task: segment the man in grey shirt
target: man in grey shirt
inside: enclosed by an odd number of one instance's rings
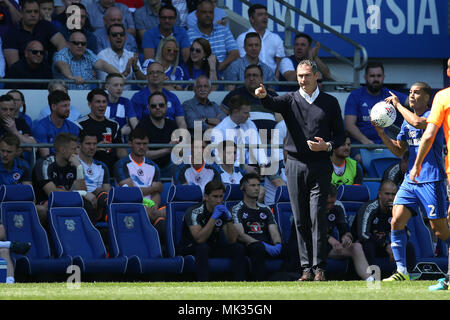
[[[217,125],[220,121],[226,117],[226,114],[223,112],[218,104],[209,100],[208,97],[211,91],[211,84],[209,80],[205,75],[197,77],[194,88],[194,96],[192,99],[185,101],[182,105],[184,110],[186,123],[189,130],[194,130],[194,121],[201,121],[202,125],[202,132]]]
[[[261,39],[258,33],[254,32],[250,32],[246,34],[244,42],[244,48],[246,55],[236,60],[225,70],[224,75],[224,80],[244,81],[245,70],[247,66],[252,65],[259,65],[263,72],[264,82],[269,81],[275,81],[275,76],[273,70],[266,64],[259,59],[259,55],[262,48]],[[235,89],[236,85],[227,85],[227,90],[231,90]]]
[[[97,40],[97,54],[103,50],[112,47],[108,36],[108,28],[114,24],[122,24],[126,30],[124,15],[118,7],[111,7],[106,10],[102,20],[104,25],[103,28],[97,29],[94,33]],[[134,36],[126,31],[126,35],[124,47],[128,51],[136,53],[138,50],[137,44]]]
[[[127,32],[133,34],[131,35],[136,36],[136,32],[134,20],[132,15],[127,6],[121,3],[117,2],[113,0],[82,0],[82,2],[85,6],[87,10],[92,27],[96,30],[104,27],[103,21],[103,17],[105,14],[107,9],[113,6],[119,8],[123,15],[123,23],[125,27]]]

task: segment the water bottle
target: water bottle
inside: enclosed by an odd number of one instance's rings
[[[0,283],[6,283],[7,269],[7,261],[3,259],[0,258]]]

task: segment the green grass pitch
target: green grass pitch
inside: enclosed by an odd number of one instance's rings
[[[293,281],[291,282],[209,282],[205,283],[189,282],[81,282],[78,289],[75,284],[59,283],[17,283],[12,285],[0,284],[0,299],[9,300],[450,300],[450,291],[429,292],[427,287],[437,282],[433,281],[419,281],[388,283],[378,282],[368,284],[364,281],[334,281],[301,283]]]

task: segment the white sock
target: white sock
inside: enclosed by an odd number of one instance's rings
[[[10,276],[6,278],[6,283],[10,284],[14,284],[15,282],[15,278]]]
[[[408,273],[407,269],[405,267],[397,266],[397,271],[405,275],[409,274]]]
[[[0,248],[10,248],[11,242],[9,241],[0,241]]]

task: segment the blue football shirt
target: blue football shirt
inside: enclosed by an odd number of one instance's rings
[[[420,183],[434,182],[444,180],[445,174],[443,163],[443,149],[445,142],[445,138],[442,126],[437,132],[435,140],[430,149],[423,162],[421,172],[419,176],[416,180]],[[414,164],[419,147],[420,141],[424,133],[425,129],[416,129],[405,120],[397,137],[397,140],[405,141],[408,145],[409,153],[409,163],[407,172],[405,174],[405,180],[410,181],[409,173]],[[430,110],[428,110],[421,116],[426,118],[430,115]]]
[[[109,102],[105,113],[105,117],[114,120],[118,123],[120,128],[126,125],[130,118],[136,117],[136,114],[130,100],[124,97],[119,97],[117,103]]]
[[[66,132],[78,137],[80,131],[80,127],[72,121],[65,119],[63,124],[59,129],[54,125],[49,116],[47,116],[39,121],[33,128],[33,135],[38,143],[53,143],[54,139],[59,133]],[[51,148],[50,153],[53,154],[55,149]]]
[[[148,99],[151,93],[148,87],[147,87],[139,91],[134,94],[131,99],[132,104],[137,117],[140,121],[144,117],[149,117],[148,103]],[[175,94],[163,88],[162,93],[166,96],[168,103],[167,102],[168,107],[166,113],[166,117],[172,120],[176,120],[175,118],[179,116],[184,116],[184,111],[178,98]]]
[[[377,103],[386,99],[386,98],[391,96],[389,92],[390,91],[397,95],[402,104],[406,101],[407,95],[401,93],[394,90],[390,90],[384,87],[382,89],[379,95],[375,96],[368,93],[366,87],[362,87],[353,91],[352,91],[347,100],[345,106],[345,115],[352,115],[357,116],[356,125],[365,136],[377,144],[384,144],[378,135],[370,120],[370,112],[372,107]],[[400,126],[403,120],[401,114],[397,111],[397,117],[394,123],[398,126]],[[352,142],[355,143],[355,141],[352,137]]]

